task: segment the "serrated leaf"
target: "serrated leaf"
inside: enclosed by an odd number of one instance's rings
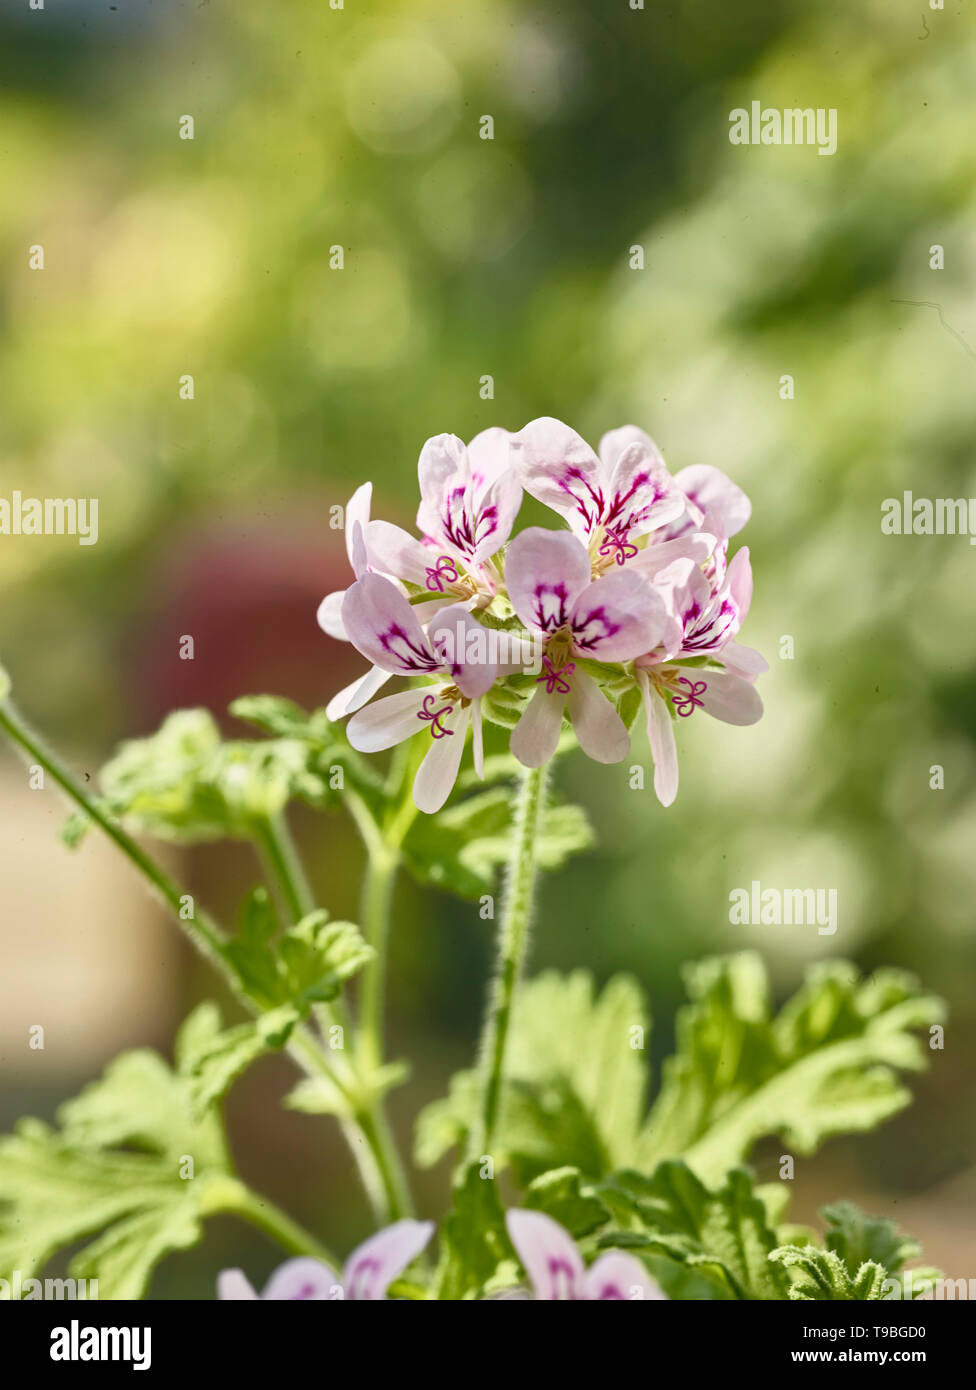
[[[656,1250],[678,1263],[720,1277],[735,1298],[755,1300],[776,1300],[785,1297],[788,1282],[782,1270],[770,1264],[768,1256],[776,1244],[776,1234],[768,1222],[765,1206],[745,1169],[731,1170],[723,1187],[710,1191],[684,1162],[673,1161],[660,1164],[650,1177],[634,1172],[620,1172],[596,1186],[597,1197],[611,1206],[615,1218],[609,1230],[600,1233],[599,1246]]]
[[[874,1262],[882,1266],[891,1274],[899,1273],[909,1260],[917,1258],[921,1252],[920,1243],[899,1230],[894,1221],[868,1216],[848,1201],[839,1201],[821,1208],[821,1215],[828,1227],[825,1236],[825,1245],[843,1260],[849,1274],[853,1276],[865,1262]]]
[[[258,1018],[227,1029],[221,1029],[219,1009],[211,1003],[203,1003],[192,1013],[184,1025],[176,1058],[177,1070],[186,1078],[195,1112],[200,1114],[225,1094],[235,1080],[259,1057],[284,1046],[301,1015],[299,1009],[290,1004],[266,1012]]]
[[[663,1066],[663,1084],[637,1147],[637,1166],[650,1167],[661,1158],[681,1153],[702,1176],[713,1179],[746,1156],[760,1137],[777,1135],[796,1152],[811,1153],[830,1135],[871,1129],[902,1108],[910,1097],[897,1072],[922,1068],[926,1055],[912,1031],[942,1017],[939,1001],[921,994],[912,978],[890,970],[860,981],[854,968],[842,961],[814,967],[802,988],[775,1018],[771,1015],[765,971],[756,953],[743,954],[706,960],[685,972],[693,1003],[678,1014],[678,1053]]]
[[[338,996],[343,984],[374,958],[374,950],[365,942],[358,928],[349,922],[331,922],[326,911],[316,909],[282,934],[277,943],[272,940],[278,925],[267,892],[260,887],[247,896],[242,907],[239,934],[222,948],[251,994],[267,1009],[291,1004],[303,1018],[314,1003],[327,1002]]]
[[[599,1198],[592,1186],[584,1184],[580,1170],[563,1166],[540,1175],[527,1187],[522,1203],[523,1207],[544,1212],[558,1222],[577,1240],[591,1234],[610,1219],[610,1211]]]
[[[417,879],[472,900],[495,891],[499,868],[508,862],[511,853],[513,797],[509,788],[496,787],[451,804],[434,816],[416,818],[402,844],[406,865]],[[594,835],[582,807],[551,802],[546,806],[535,850],[538,866],[546,870],[557,870],[574,854],[591,847]]]
[[[482,1177],[482,1168],[477,1160],[463,1166],[453,1185],[451,1207],[441,1227],[439,1260],[435,1280],[436,1298],[444,1300],[466,1300],[476,1298],[497,1274],[502,1263],[514,1259],[514,1254],[506,1230],[503,1210],[494,1178]]]
[[[785,1246],[773,1250],[769,1257],[771,1264],[789,1271],[793,1278],[787,1293],[790,1300],[809,1301],[873,1301],[884,1298],[883,1287],[887,1274],[883,1266],[872,1261],[866,1261],[851,1274],[842,1258],[832,1250],[825,1250],[815,1246]]]
[[[643,995],[632,979],[616,976],[598,996],[591,975],[579,970],[568,976],[549,971],[526,984],[516,997],[509,1035],[506,1084],[495,1148],[496,1163],[510,1162],[524,1183],[550,1169],[570,1165],[591,1177],[605,1174],[631,1159],[639,1129],[648,1074],[642,1051],[631,1046],[635,1037],[643,1038],[649,1026]],[[462,1144],[473,1123],[478,1083],[473,1073],[461,1073],[453,1082],[448,1098],[425,1108],[418,1120],[417,1161],[433,1162],[453,1143]]]
[[[230,1170],[221,1126],[213,1109],[200,1116],[193,1108],[187,1083],[156,1054],[144,1048],[116,1058],[101,1078],[59,1109],[57,1130],[31,1118],[21,1122],[14,1133],[0,1139],[0,1273],[7,1278],[14,1268],[33,1276],[57,1251],[90,1237],[96,1238],[72,1257],[68,1270],[74,1277],[98,1278],[100,1298],[137,1298],[143,1293],[156,1263],[168,1252],[197,1243],[205,1216],[230,1205],[239,1185]]]

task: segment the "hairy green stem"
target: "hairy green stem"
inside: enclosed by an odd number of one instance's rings
[[[227,936],[206,911],[195,906],[191,919],[181,912],[187,897],[180,887],[102,807],[88,795],[71,771],[26,723],[8,699],[0,701],[0,727],[27,762],[42,767],[66,795],[134,864],[154,893],[173,911],[180,926],[204,958],[223,976],[240,1002],[254,1015],[263,1012],[259,1003],[252,997],[224,951]],[[401,1201],[397,1182],[390,1171],[390,1156],[382,1150],[383,1136],[369,1115],[364,1122],[359,1118],[360,1102],[331,1064],[329,1055],[306,1028],[296,1028],[287,1042],[287,1052],[309,1076],[323,1078],[342,1095],[349,1109],[340,1124],[352,1151],[377,1220],[380,1225],[399,1213]]]
[[[498,967],[484,1024],[481,1047],[482,1085],[480,1126],[473,1134],[477,1153],[489,1153],[497,1127],[504,1075],[505,1055],[515,995],[525,964],[537,868],[536,843],[544,813],[548,772],[547,765],[538,769],[527,769],[523,774],[516,805],[513,845],[507,871],[505,894],[499,937]]]

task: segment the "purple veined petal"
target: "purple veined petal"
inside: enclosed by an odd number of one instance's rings
[[[483,565],[505,545],[508,540],[521,503],[522,487],[515,472],[511,471],[494,481],[475,503],[474,546],[467,557],[468,564],[473,567]]]
[[[474,495],[477,500],[497,481],[511,472],[511,434],[501,427],[489,427],[478,434],[467,444],[467,453],[471,471]]]
[[[439,669],[440,663],[406,598],[390,581],[377,574],[370,573],[357,580],[347,592],[342,605],[342,621],[353,645],[369,660],[394,674],[411,675],[430,673]]]
[[[263,1300],[278,1301],[327,1301],[342,1298],[342,1287],[336,1273],[325,1263],[309,1257],[296,1257],[280,1265],[272,1274],[261,1295]]]
[[[374,666],[363,676],[359,678],[333,696],[326,707],[326,714],[329,721],[336,722],[361,708],[391,677],[391,673],[378,667]]]
[[[505,1215],[508,1233],[531,1284],[536,1299],[544,1301],[583,1299],[585,1267],[573,1240],[561,1225],[542,1212],[514,1208]]]
[[[417,772],[413,786],[413,799],[419,810],[430,815],[441,809],[455,785],[463,754],[471,707],[463,707],[459,701],[448,701],[440,696],[421,713],[421,719],[430,716],[428,723],[431,736],[431,744]]]
[[[522,531],[511,543],[506,554],[505,577],[509,597],[518,616],[525,626],[537,632],[551,632],[567,624],[578,598],[590,584],[591,566],[589,555],[581,542],[569,533],[534,527]]]
[[[354,493],[347,504],[345,511],[345,536],[347,555],[357,579],[366,571],[365,538],[370,519],[372,484],[368,482],[361,485]],[[357,547],[357,532],[360,539]]]
[[[602,1254],[588,1270],[585,1277],[585,1298],[592,1300],[666,1300],[667,1296],[649,1275],[645,1267],[636,1257],[622,1252],[613,1251]]]
[[[762,700],[754,685],[749,681],[731,672],[705,668],[701,670],[689,670],[688,677],[694,679],[696,687],[704,684],[704,689],[698,689],[696,697],[706,712],[723,722],[733,725],[744,726],[752,725],[761,719],[763,712]]]
[[[560,736],[566,696],[557,692],[549,693],[544,684],[539,684],[512,732],[510,740],[510,751],[522,765],[531,768],[541,767],[551,759],[555,752]]]
[[[660,803],[666,807],[672,805],[677,795],[679,778],[677,752],[672,720],[664,701],[644,670],[637,668],[635,672],[644,703],[647,733],[654,765],[654,789]]]
[[[443,609],[432,618],[427,631],[428,641],[453,681],[467,698],[484,695],[493,685],[498,673],[497,663],[489,660],[492,642],[497,640],[497,635],[482,626],[463,605],[453,605]]]
[[[359,710],[349,721],[346,731],[350,744],[358,751],[366,753],[378,752],[394,746],[424,729],[423,712],[435,707],[425,701],[435,700],[442,705],[435,686],[424,689],[413,689],[385,697]]]
[[[727,669],[751,681],[769,670],[769,664],[759,652],[747,646],[732,641],[723,646],[721,658]]]
[[[242,1270],[238,1268],[233,1268],[220,1271],[217,1280],[217,1299],[223,1301],[258,1300],[258,1295]]]
[[[385,1298],[389,1286],[421,1252],[429,1241],[434,1229],[433,1223],[404,1219],[381,1230],[357,1247],[346,1262],[343,1279],[345,1294],[348,1299],[363,1301],[379,1301]]]
[[[725,539],[730,538],[745,526],[751,515],[751,503],[747,495],[720,470],[710,465],[693,465],[679,471],[675,476],[675,481],[688,498],[703,512],[717,519],[721,526],[721,533]]]
[[[618,458],[609,481],[606,501],[601,521],[609,537],[618,537],[621,542],[627,542],[673,522],[685,512],[686,501],[667,469],[663,459],[653,444],[649,448],[639,441],[627,446]]]
[[[326,595],[319,604],[316,615],[318,626],[329,636],[337,640],[349,641],[341,616],[342,604],[347,590],[339,590]]]
[[[602,661],[627,661],[651,650],[661,641],[672,627],[663,597],[642,575],[615,569],[588,585],[576,600],[570,616],[575,651],[580,655]]]
[[[522,486],[531,495],[563,516],[576,536],[587,542],[598,524],[605,502],[601,464],[597,456],[587,443],[567,425],[550,417],[542,417],[531,422],[512,438],[512,461]]]
[[[437,567],[437,557],[430,547],[398,526],[382,520],[375,520],[370,522],[366,532],[366,547],[372,568],[377,571],[424,588],[428,587],[430,572]]]
[[[659,452],[651,437],[642,428],[632,425],[627,425],[607,432],[601,438],[597,449],[605,477],[610,477],[619,458],[626,448],[636,443],[655,453]]]
[[[594,680],[578,669],[570,679],[570,692],[567,698],[568,712],[575,734],[584,753],[593,760],[605,764],[617,763],[627,756],[630,746],[629,734],[625,725],[611,703]]]
[[[421,500],[417,515],[417,528],[437,546],[444,546],[451,555],[469,556],[477,545],[474,490],[469,459],[463,441],[453,434],[442,434],[427,440],[422,449],[418,466]]]

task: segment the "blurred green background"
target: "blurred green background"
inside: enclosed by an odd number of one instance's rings
[[[328,527],[329,509],[371,477],[375,513],[410,525],[416,505],[416,458],[425,437],[556,414],[588,436],[629,421],[652,433],[672,467],[719,465],[751,494],[755,602],[743,637],[769,657],[763,723],[743,731],[697,719],[681,731],[681,793],[670,811],[627,787],[627,772],[569,760],[562,788],[592,811],[600,845],[543,887],[533,963],[633,971],[650,992],[657,1058],[668,1046],[683,960],[758,945],[782,995],[812,959],[839,956],[909,968],[951,1001],[951,1026],[913,1107],[872,1137],[837,1142],[797,1167],[795,1219],[844,1194],[902,1221],[951,1274],[973,1274],[976,828],[976,553],[963,537],[882,536],[881,503],[887,496],[976,497],[976,86],[976,34],[969,6],[866,0],[700,0],[695,4],[393,0],[300,3],[52,0],[39,12],[19,0],[0,15],[0,477],[0,495],[98,496],[100,541],[0,537],[0,649],[22,707],[92,775],[119,738],[149,732],[169,708],[269,690],[320,705],[360,664],[314,626],[318,598],[347,581],[343,536]],[[73,859],[55,840],[60,808],[26,798],[22,770],[2,756],[0,1123],[51,1111],[122,1045],[168,1046],[176,1021],[212,986],[126,873],[93,844]],[[413,1058],[413,1080],[391,1096],[398,1131],[471,1055],[492,943],[475,907],[399,882],[389,1024],[393,1055]],[[277,1110],[287,1068],[267,1063],[232,1095],[232,1130],[243,1173],[344,1249],[369,1226],[349,1161],[328,1122]],[[838,889],[839,931],[729,925],[728,892],[751,883]],[[729,112],[756,99],[769,106],[837,107],[839,151],[729,144]],[[261,1239],[227,1222],[201,1251],[163,1263],[154,1297],[210,1296],[219,1265],[244,1262],[257,1280],[278,1258]],[[361,857],[347,823],[296,821],[321,898],[338,915],[355,915]],[[245,851],[221,847],[171,860],[206,901],[227,913],[255,876]],[[423,1214],[437,1213],[446,1178],[442,1169],[421,1179]],[[47,1023],[48,1050],[27,1055],[24,1028]],[[196,660],[177,659],[181,634],[195,636]],[[44,271],[28,269],[28,247],[44,245]],[[944,767],[945,790],[929,789],[931,765]]]

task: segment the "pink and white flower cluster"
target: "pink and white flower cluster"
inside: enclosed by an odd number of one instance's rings
[[[619,763],[630,751],[630,734],[618,708],[630,690],[639,690],[655,768],[654,788],[663,805],[673,802],[679,786],[674,724],[700,709],[730,724],[751,725],[763,714],[754,679],[768,667],[760,655],[735,640],[751,604],[752,580],[747,548],[728,558],[729,541],[746,524],[752,507],[744,493],[716,468],[698,464],[671,475],[650,436],[632,425],[604,434],[596,453],[570,426],[542,417],[515,434],[493,427],[465,445],[453,434],[428,439],[419,458],[418,536],[370,516],[371,484],[360,486],[346,509],[346,546],[355,578],[349,589],[324,598],[318,622],[329,635],[351,641],[372,667],[327,706],[330,719],[351,715],[347,737],[360,752],[380,751],[418,734],[431,742],[413,784],[416,806],[428,813],[441,808],[455,783],[469,726],[476,772],[483,766],[482,718],[498,688],[525,700],[510,740],[511,753],[526,767],[539,767],[553,757],[566,715],[584,752],[599,763]],[[558,530],[532,526],[512,536],[524,491],[545,505],[566,524]],[[369,703],[381,686],[394,676],[414,678],[410,688]]]

